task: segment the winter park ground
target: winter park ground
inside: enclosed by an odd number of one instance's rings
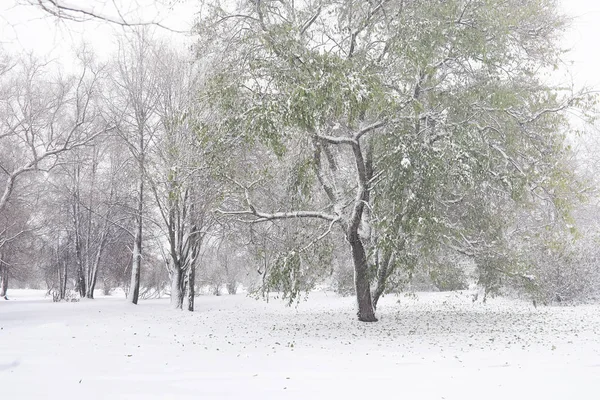
[[[385,297],[379,307],[380,322],[373,324],[360,323],[354,319],[354,300],[329,293],[314,293],[297,307],[288,308],[280,301],[263,302],[244,296],[198,296],[195,313],[171,311],[168,299],[143,301],[137,306],[126,304],[121,297],[108,297],[74,303],[53,303],[40,292],[11,290],[12,300],[0,302],[0,397],[4,399],[291,399],[351,399],[355,398],[432,399],[600,399],[600,305],[591,306],[534,308],[530,303],[503,299],[490,299],[487,304],[473,303],[469,293],[424,293],[413,296]]]

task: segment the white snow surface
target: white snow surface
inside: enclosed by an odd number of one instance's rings
[[[485,304],[472,302],[469,293],[421,293],[414,296],[388,296],[382,299],[378,312],[381,322],[368,324],[356,321],[354,300],[323,292],[315,293],[291,309],[275,298],[268,303],[243,296],[197,297],[195,313],[171,310],[168,299],[143,301],[137,306],[126,304],[123,298],[102,298],[71,303],[53,303],[40,292],[9,290],[9,301],[0,301],[0,396],[5,399],[302,399],[484,399],[600,399],[600,305],[533,308],[531,303],[492,298]]]

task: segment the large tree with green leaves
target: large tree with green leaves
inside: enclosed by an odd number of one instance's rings
[[[441,246],[474,255],[473,248],[491,250],[500,243],[506,227],[514,221],[506,211],[540,196],[553,202],[570,181],[561,161],[566,151],[562,139],[567,126],[564,111],[582,104],[583,97],[552,84],[551,74],[560,64],[563,53],[558,41],[566,23],[553,0],[490,0],[276,1],[245,1],[235,8],[216,2],[198,23],[198,53],[217,66],[207,95],[215,114],[207,127],[229,143],[245,143],[244,154],[253,153],[258,163],[247,163],[230,179],[238,189],[239,198],[229,198],[221,211],[255,223],[294,219],[323,221],[323,233],[311,239],[322,238],[339,227],[348,242],[354,266],[358,313],[360,321],[376,321],[374,305],[398,267],[414,265]],[[283,257],[282,268],[301,263],[306,246],[300,244]],[[274,197],[267,177],[297,175]]]

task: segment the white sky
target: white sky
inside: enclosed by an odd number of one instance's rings
[[[46,59],[53,59],[67,64],[75,51],[82,43],[91,44],[100,57],[106,56],[116,49],[116,35],[124,31],[122,27],[99,20],[89,20],[83,23],[63,20],[50,16],[35,5],[23,5],[29,2],[37,2],[37,0],[0,0],[0,46],[11,53],[31,52]],[[120,18],[113,4],[117,4],[121,14],[128,22],[157,22],[176,31],[189,31],[194,20],[194,15],[200,3],[198,0],[60,0],[65,4],[70,4],[86,9],[91,9],[96,13],[118,19]],[[157,33],[174,41],[183,42],[187,39],[185,34],[172,32],[165,29],[157,29]]]
[[[100,21],[81,23],[60,21],[43,13],[37,6],[19,5],[32,0],[0,0],[0,46],[11,52],[33,52],[44,58],[60,60],[67,64],[74,51],[84,41],[94,46],[100,56],[110,54],[114,48],[114,36],[123,28]],[[572,27],[565,40],[565,45],[573,50],[566,58],[574,63],[569,70],[577,87],[588,86],[600,87],[600,51],[598,51],[600,38],[600,0],[562,0],[562,6],[567,14],[576,17]],[[118,4],[121,12],[129,21],[157,21],[176,30],[187,31],[191,26],[196,12],[201,2],[197,0],[62,0],[66,3],[74,4],[80,7],[92,7],[97,12],[117,17],[113,3]],[[175,41],[185,41],[185,35],[159,30],[161,34]]]
[[[562,0],[562,4],[563,8],[567,14],[575,18],[571,29],[565,40],[565,44],[572,50],[568,57],[573,63],[572,67],[570,68],[577,86],[591,85],[592,86],[600,86],[600,1],[594,0]]]

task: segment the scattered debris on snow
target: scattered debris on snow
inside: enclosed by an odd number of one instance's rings
[[[256,398],[266,399],[347,398],[390,396],[414,399],[504,399],[597,399],[600,379],[600,306],[534,308],[530,303],[501,299],[489,299],[486,304],[471,302],[471,292],[421,293],[414,296],[386,296],[379,304],[380,323],[368,324],[355,321],[354,300],[329,293],[312,293],[308,300],[290,308],[277,301],[265,302],[242,296],[202,296],[197,299],[197,312],[191,313],[171,310],[167,300],[145,301],[135,307],[118,298],[105,298],[77,303],[58,303],[14,290],[14,301],[0,303],[0,383],[4,397],[16,399],[77,397],[84,396],[88,399],[191,399]]]

